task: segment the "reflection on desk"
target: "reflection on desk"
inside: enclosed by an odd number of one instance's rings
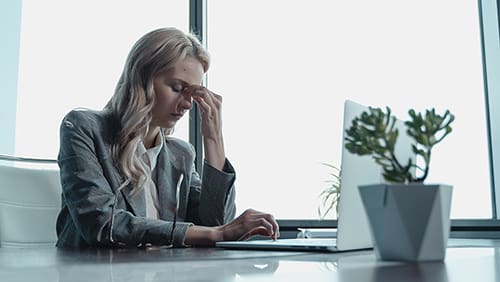
[[[159,248],[143,249],[87,250],[75,251],[52,248],[28,248],[24,249],[0,248],[0,281],[131,281],[137,282],[166,281],[374,281],[451,281],[500,281],[500,240],[462,240],[450,239],[450,245],[444,262],[411,263],[377,261],[373,251],[352,252],[337,254],[295,252],[237,251],[209,248],[167,249]]]

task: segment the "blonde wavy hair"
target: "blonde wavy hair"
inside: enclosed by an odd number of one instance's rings
[[[131,194],[137,194],[142,188],[145,182],[151,177],[149,169],[143,161],[136,154],[137,146],[144,140],[152,119],[151,110],[155,102],[155,93],[153,85],[153,81],[156,76],[172,68],[178,61],[190,56],[201,62],[205,73],[208,69],[210,60],[207,52],[195,35],[187,33],[175,28],[161,28],[150,32],[141,37],[133,46],[128,56],[123,70],[115,90],[114,94],[105,107],[111,111],[113,116],[119,120],[121,127],[117,137],[111,148],[111,156],[125,179],[120,189],[131,183],[135,184]]]

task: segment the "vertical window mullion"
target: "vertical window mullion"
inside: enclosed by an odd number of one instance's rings
[[[489,1],[479,0],[479,9],[481,24],[481,31],[483,54],[484,87],[486,106],[489,153],[491,178],[492,212],[492,217],[498,220],[498,214],[497,209],[500,204],[500,193],[495,186],[495,179],[499,179],[500,173],[497,168],[500,161],[500,154],[498,146],[495,147],[496,144],[500,144],[500,132],[498,129],[500,125],[500,120],[492,113],[498,112],[500,108],[494,106],[500,104],[500,79],[497,78],[500,76],[500,53],[499,43],[500,39],[499,16],[498,4],[499,0],[495,1]]]
[[[203,147],[201,131],[201,120],[199,115],[198,106],[195,102],[191,111],[190,110],[189,133],[189,142],[194,146],[196,153],[195,167],[200,174],[202,174],[203,164]],[[202,0],[190,0],[189,11],[189,25],[190,31],[196,34],[202,43],[206,48],[206,40],[205,33],[206,35],[205,18],[206,20],[205,9],[206,1]]]

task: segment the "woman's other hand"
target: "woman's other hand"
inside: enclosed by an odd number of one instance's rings
[[[278,224],[272,215],[267,213],[262,212],[251,209],[248,209],[238,217],[232,221],[224,225],[215,227],[197,226],[190,226],[187,231],[185,239],[185,245],[203,245],[214,246],[217,241],[226,241],[247,240],[254,236],[260,235],[270,237],[275,240],[280,236]]]
[[[222,236],[219,241],[247,240],[254,236],[258,235],[270,237],[276,240],[279,236],[279,225],[271,214],[258,211],[252,209],[248,209],[235,219],[229,223],[219,227],[218,228]]]

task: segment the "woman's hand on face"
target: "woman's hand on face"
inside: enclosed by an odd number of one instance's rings
[[[225,162],[225,157],[224,144],[222,134],[222,122],[221,113],[222,97],[199,85],[191,85],[186,89],[186,93],[191,96],[198,106],[201,118],[201,132],[204,140],[205,158],[210,165],[219,170],[223,169]]]
[[[204,138],[220,142],[222,138],[222,120],[221,116],[222,96],[215,93],[202,86],[198,85],[191,85],[187,90],[190,94],[195,102],[198,106],[201,118],[201,131]]]
[[[276,240],[279,236],[279,228],[278,224],[272,215],[251,209],[248,209],[235,219],[229,223],[219,227],[219,229],[222,233],[222,241],[247,240],[254,236],[258,235],[270,237]]]

